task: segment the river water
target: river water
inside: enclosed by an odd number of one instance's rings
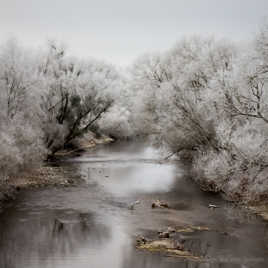
[[[158,268],[192,267],[197,268],[249,268],[268,267],[268,227],[267,223],[230,203],[224,201],[218,196],[202,192],[187,176],[187,167],[175,161],[160,162],[161,156],[156,150],[139,143],[120,143],[98,147],[79,156],[57,163],[65,169],[68,178],[80,178],[83,182],[71,187],[48,188],[22,191],[15,202],[10,204],[0,216],[0,268],[137,268],[141,267]],[[149,235],[169,226],[189,226],[189,225],[210,227],[210,231],[185,234],[185,247],[198,256],[203,256],[205,261],[199,262],[137,250],[134,245],[138,234]],[[151,203],[158,199],[168,202],[171,209],[151,209]],[[141,201],[133,210],[129,210],[129,205],[137,200]],[[213,210],[208,208],[208,204],[215,204],[220,207]]]

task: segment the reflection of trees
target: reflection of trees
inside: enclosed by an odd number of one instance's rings
[[[29,267],[30,260],[44,260],[55,257],[62,258],[66,256],[74,254],[84,247],[88,245],[92,248],[99,247],[110,238],[109,229],[105,226],[96,222],[93,214],[81,213],[73,211],[65,212],[67,211],[49,211],[44,215],[37,217],[29,216],[21,221],[17,221],[17,214],[6,217],[4,214],[4,219],[0,224],[0,267],[6,268]]]

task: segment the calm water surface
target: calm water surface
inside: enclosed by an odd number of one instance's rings
[[[68,177],[80,177],[85,181],[77,186],[41,189],[22,192],[16,201],[9,206],[0,216],[0,268],[109,268],[137,268],[141,267],[152,268],[194,267],[229,268],[268,267],[268,226],[264,221],[242,210],[214,195],[210,195],[202,192],[188,179],[186,168],[174,161],[165,163],[158,161],[162,157],[156,150],[138,143],[124,143],[99,147],[78,157],[59,163],[67,172]],[[139,234],[150,234],[166,226],[198,225],[211,227],[212,231],[208,232],[198,232],[185,235],[186,242],[185,246],[197,255],[203,255],[206,261],[201,263],[135,250],[135,236]],[[167,200],[173,209],[151,209],[151,202],[157,199]],[[133,210],[129,210],[128,206],[138,199],[141,203]],[[211,203],[219,205],[219,209],[211,210],[206,206]]]

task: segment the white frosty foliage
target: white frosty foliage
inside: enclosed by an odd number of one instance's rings
[[[215,191],[223,191],[232,198],[248,200],[260,200],[268,197],[267,169],[268,161],[268,24],[264,24],[253,42],[246,45],[237,45],[225,40],[195,36],[180,40],[174,47],[163,53],[147,54],[138,58],[130,68],[124,71],[102,62],[91,59],[84,61],[68,56],[65,47],[51,41],[45,51],[31,52],[19,47],[15,40],[11,40],[0,47],[0,102],[1,106],[0,117],[0,166],[5,176],[45,158],[48,154],[71,145],[73,140],[90,130],[100,134],[106,134],[118,139],[129,139],[139,136],[153,138],[154,143],[168,150],[170,155],[175,154],[191,161],[194,177],[202,186]]]

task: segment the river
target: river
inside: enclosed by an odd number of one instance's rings
[[[80,184],[69,187],[51,187],[21,191],[17,199],[8,206],[0,216],[0,268],[7,268],[119,268],[173,268],[177,267],[212,268],[229,268],[268,267],[268,226],[266,222],[229,202],[224,201],[219,196],[202,192],[187,176],[187,168],[176,161],[160,162],[161,156],[158,151],[141,143],[117,143],[109,145],[99,146],[78,156],[56,163],[65,169],[69,177],[83,179]],[[146,235],[169,226],[189,226],[208,226],[210,231],[185,234],[185,246],[195,254],[204,257],[204,261],[200,262],[143,251],[135,248],[136,235]],[[167,201],[171,209],[151,209],[151,203],[157,199]],[[141,201],[133,210],[129,210],[129,205],[137,200]],[[208,204],[216,204],[219,208],[209,209]]]

